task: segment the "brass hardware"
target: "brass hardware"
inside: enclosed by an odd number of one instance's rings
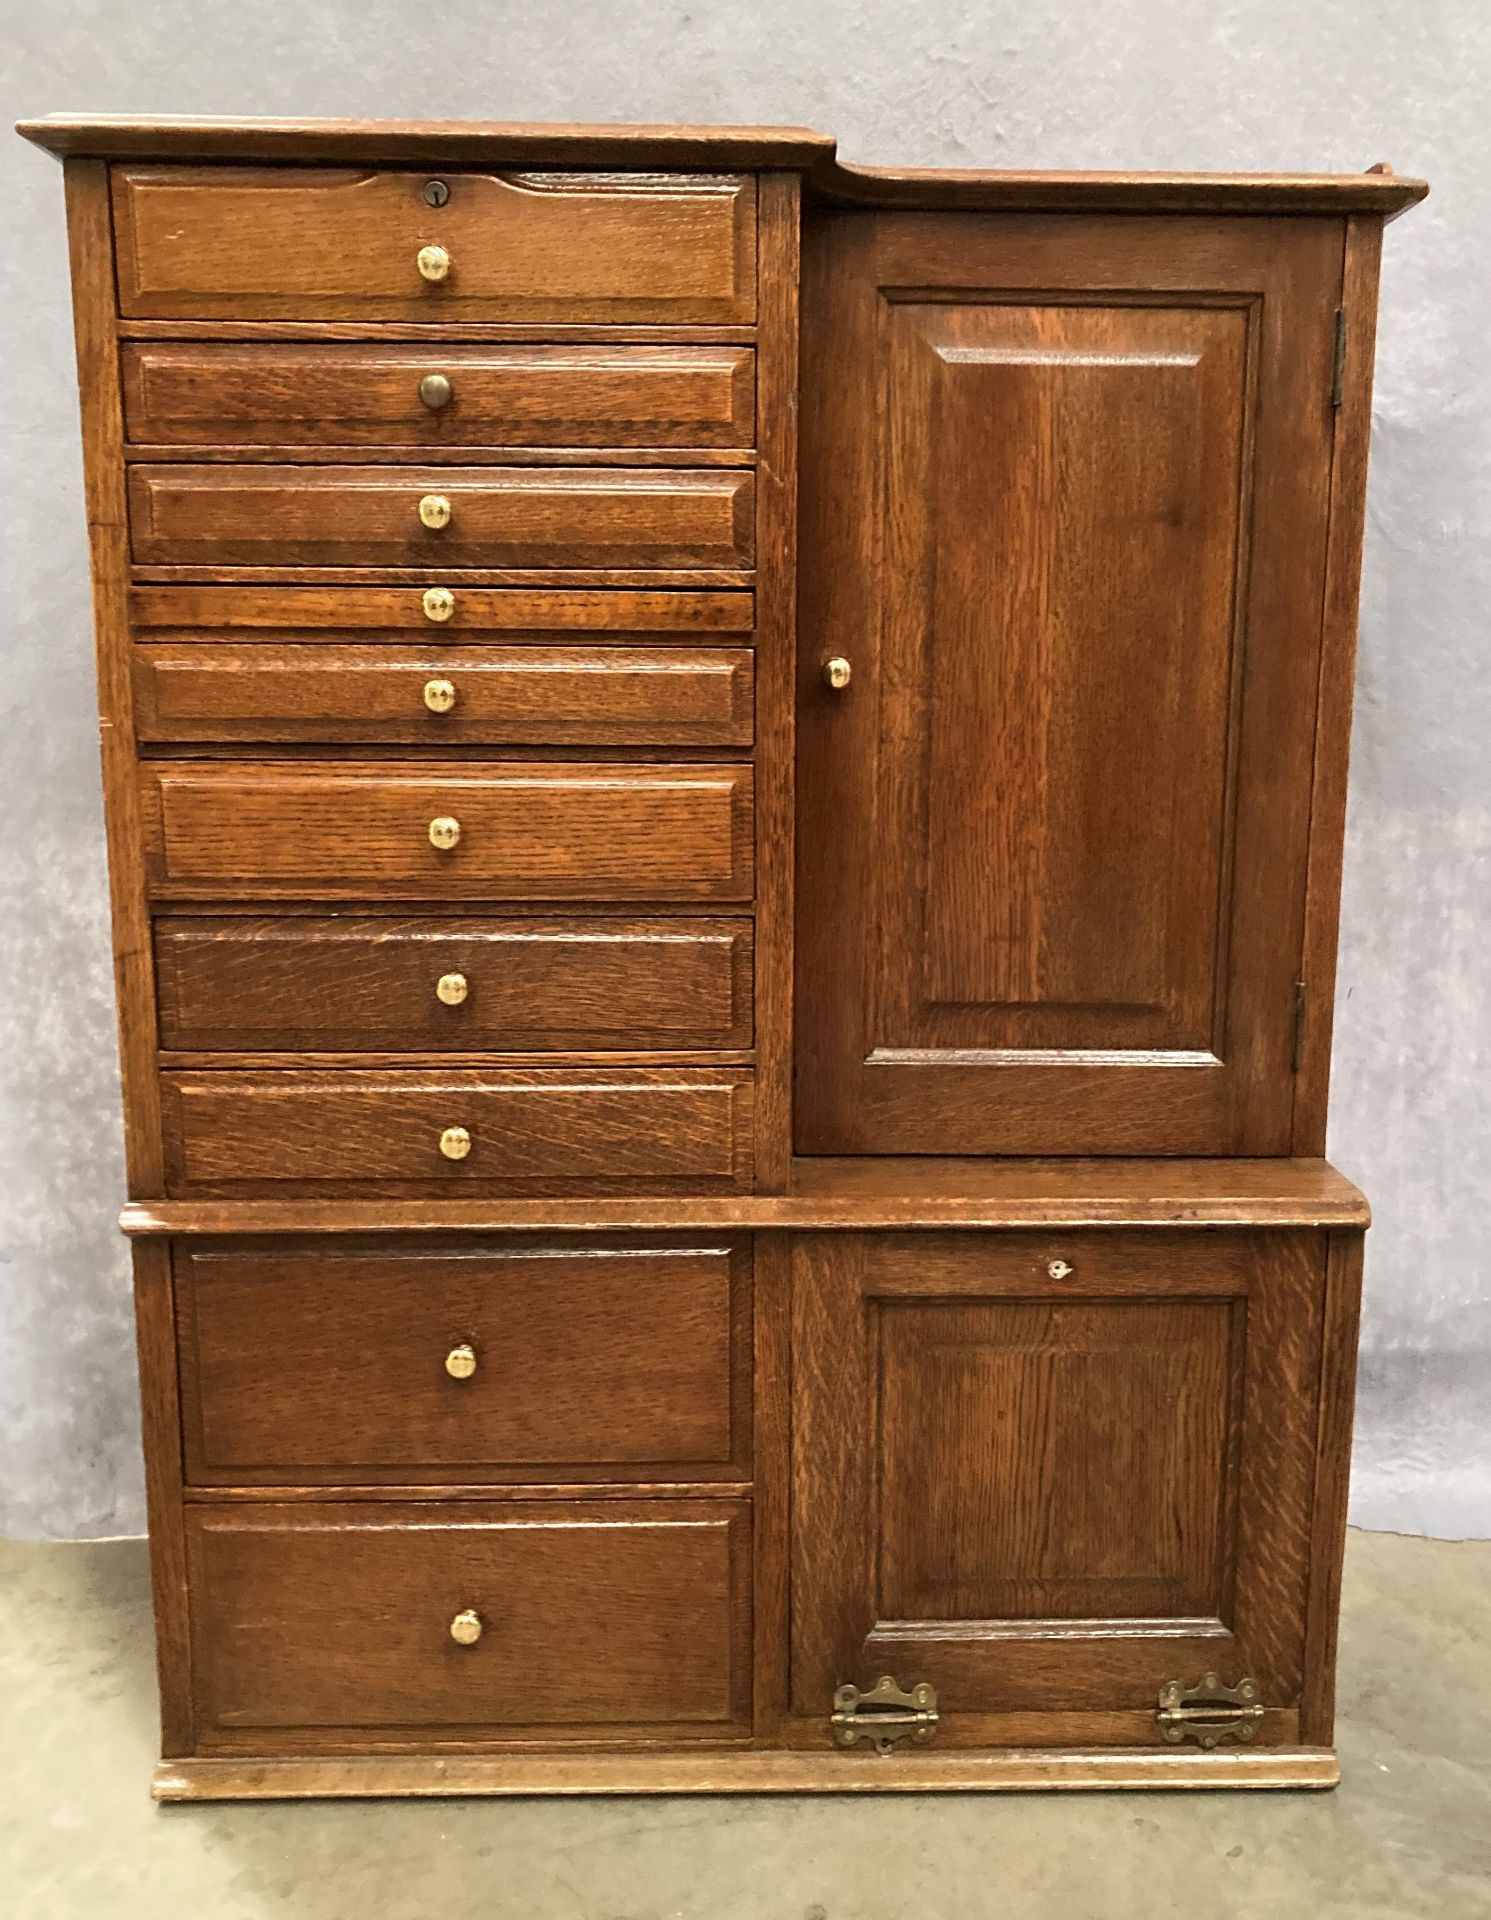
[[[1049,1277],[1058,1281],[1068,1278],[1074,1271],[1073,1266],[1063,1259],[1058,1258],[1049,1262],[1047,1269]]]
[[[443,1130],[439,1139],[439,1148],[442,1155],[449,1160],[456,1161],[465,1159],[471,1151],[472,1142],[470,1132],[465,1127],[455,1126]]]
[[[419,379],[417,390],[419,400],[430,411],[439,411],[449,404],[454,394],[453,385],[449,377],[441,373],[430,373]]]
[[[423,700],[426,708],[433,713],[442,714],[451,711],[457,700],[457,689],[449,679],[435,678],[424,683]]]
[[[468,1609],[460,1612],[452,1619],[449,1629],[450,1637],[459,1644],[465,1646],[474,1645],[481,1637],[483,1630],[483,1624],[478,1614],[474,1610]]]
[[[835,691],[842,691],[849,685],[852,677],[852,666],[848,659],[838,656],[825,661],[822,672],[824,682],[829,689]]]
[[[475,1372],[477,1367],[477,1358],[473,1346],[469,1343],[464,1342],[453,1347],[446,1357],[444,1364],[445,1370],[450,1377],[457,1380],[469,1379]]]
[[[452,591],[444,587],[432,587],[425,590],[422,601],[423,610],[426,618],[434,622],[444,622],[451,618],[455,608],[455,599]]]
[[[451,502],[445,495],[430,494],[422,497],[418,504],[419,519],[426,528],[437,530],[449,525],[452,515]]]
[[[416,262],[419,274],[429,283],[444,281],[449,272],[451,263],[449,254],[444,247],[432,244],[421,247],[418,252]]]
[[[437,208],[444,206],[450,198],[450,189],[444,180],[436,178],[427,181],[422,190],[421,197],[426,205]]]
[[[899,1688],[892,1676],[882,1676],[871,1690],[863,1693],[851,1684],[841,1685],[834,1693],[831,1723],[834,1738],[841,1747],[853,1747],[861,1737],[870,1740],[878,1753],[888,1754],[898,1740],[908,1738],[926,1744],[939,1722],[935,1688],[922,1682],[908,1692]]]
[[[429,841],[437,850],[451,850],[458,844],[461,836],[461,829],[459,821],[450,816],[440,816],[430,822],[428,832]]]
[[[1159,1690],[1157,1719],[1164,1739],[1173,1745],[1192,1738],[1204,1749],[1212,1749],[1225,1739],[1252,1740],[1266,1710],[1258,1700],[1257,1682],[1245,1677],[1236,1687],[1225,1687],[1216,1674],[1208,1671],[1197,1685],[1186,1687],[1178,1680],[1169,1681]]]
[[[1335,310],[1334,323],[1335,328],[1332,354],[1331,403],[1332,409],[1339,409],[1343,403],[1347,348],[1347,311],[1342,307]]]
[[[461,972],[452,972],[440,976],[435,988],[437,997],[443,1004],[450,1006],[461,1005],[466,999],[469,991],[466,977]]]

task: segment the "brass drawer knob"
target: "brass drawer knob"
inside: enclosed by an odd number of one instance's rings
[[[440,1153],[446,1158],[453,1161],[463,1160],[470,1154],[472,1143],[471,1135],[465,1127],[453,1126],[442,1130],[439,1140]]]
[[[419,519],[427,529],[438,530],[448,525],[452,516],[452,508],[450,500],[445,495],[431,494],[422,497],[418,504]]]
[[[438,244],[430,244],[419,248],[416,261],[419,274],[425,281],[433,283],[443,281],[450,271],[451,261],[448,251]]]
[[[424,375],[419,381],[417,389],[419,401],[431,412],[440,411],[451,403],[454,391],[452,381],[443,372]]]
[[[444,587],[432,587],[425,590],[422,600],[423,611],[426,618],[433,622],[444,622],[450,619],[455,609],[455,599],[452,591]]]
[[[469,989],[467,980],[463,973],[453,972],[441,975],[436,985],[437,998],[446,1006],[457,1006],[465,1002],[468,996]]]
[[[841,656],[837,656],[825,661],[822,671],[825,684],[832,691],[841,691],[849,686],[852,676],[852,667],[849,660]]]
[[[423,691],[423,703],[430,712],[438,714],[447,713],[453,709],[457,700],[457,690],[452,681],[442,678],[434,678],[425,683]]]
[[[468,1646],[476,1644],[482,1636],[483,1624],[478,1614],[474,1610],[468,1609],[460,1612],[452,1619],[449,1629],[450,1637],[459,1645]]]
[[[461,828],[458,820],[449,816],[439,816],[429,822],[428,835],[431,845],[438,850],[451,850],[458,844],[461,837]]]
[[[452,1348],[445,1358],[445,1370],[450,1377],[457,1380],[469,1379],[475,1372],[477,1367],[477,1357],[473,1346],[467,1342],[462,1342]]]

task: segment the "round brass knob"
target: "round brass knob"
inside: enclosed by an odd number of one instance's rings
[[[468,1646],[476,1644],[482,1636],[483,1624],[478,1614],[474,1610],[468,1609],[460,1612],[452,1619],[449,1629],[450,1637],[458,1644]]]
[[[449,525],[452,515],[451,501],[444,495],[431,494],[422,497],[418,504],[419,519],[426,528],[437,530]]]
[[[1070,1276],[1075,1269],[1064,1259],[1057,1258],[1049,1262],[1047,1269],[1048,1275],[1054,1280],[1062,1280]]]
[[[431,844],[438,850],[451,850],[458,844],[461,836],[461,829],[459,821],[450,816],[441,816],[430,821],[428,829],[428,836]]]
[[[428,282],[439,282],[446,278],[450,270],[451,262],[450,256],[445,248],[436,244],[422,246],[418,252],[416,262],[419,274]]]
[[[450,589],[443,587],[432,587],[425,590],[422,600],[423,611],[427,619],[433,622],[443,622],[450,619],[455,609],[455,597]]]
[[[463,1342],[453,1347],[447,1355],[444,1364],[447,1373],[452,1379],[462,1380],[470,1378],[475,1372],[477,1367],[477,1357],[473,1346],[469,1343]]]
[[[423,693],[424,704],[432,713],[443,714],[452,710],[457,700],[457,689],[449,679],[435,678],[425,682]]]
[[[471,1150],[472,1142],[470,1132],[465,1127],[455,1126],[444,1129],[440,1135],[439,1146],[441,1154],[449,1160],[456,1161],[462,1160],[468,1156]]]
[[[830,690],[841,691],[849,685],[852,677],[852,666],[848,659],[841,657],[833,657],[825,662],[822,670],[824,682]]]
[[[462,1004],[468,996],[468,983],[463,973],[453,972],[441,975],[436,984],[436,995],[440,1002],[448,1006],[456,1006]]]
[[[432,373],[424,376],[419,380],[417,389],[419,401],[430,411],[439,411],[448,405],[453,397],[454,390],[451,380],[443,373]]]

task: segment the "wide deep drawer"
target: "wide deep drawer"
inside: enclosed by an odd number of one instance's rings
[[[528,761],[428,767],[392,762],[371,768],[303,761],[294,764],[153,762],[140,771],[148,875],[158,895],[354,895],[372,890],[401,897],[591,899],[748,899],[752,889],[752,775],[748,765],[647,766]]]
[[[112,177],[120,307],[126,317],[593,323],[744,323],[755,314],[755,188],[750,176],[427,171],[383,172],[341,168],[115,166]]]
[[[342,1248],[180,1242],[175,1267],[187,1474],[196,1484],[454,1482],[529,1478],[593,1480],[719,1478],[749,1474],[750,1281],[745,1245],[523,1241],[497,1247],[433,1253],[385,1242]]]
[[[162,446],[558,447],[748,449],[754,442],[754,353],[746,347],[718,346],[244,344],[154,341],[125,347],[122,358],[125,428],[131,442]]]
[[[200,1744],[248,1748],[267,1730],[304,1729],[304,1743],[334,1746],[410,1726],[455,1743],[555,1733],[621,1742],[669,1737],[730,1738],[748,1731],[750,1678],[749,1506],[742,1501],[657,1499],[632,1501],[500,1501],[429,1506],[390,1504],[189,1505],[186,1520],[194,1705]]]
[[[163,1048],[207,1052],[507,1051],[745,1048],[752,1039],[752,930],[749,920],[614,919],[166,916],[155,921],[156,976]]]
[[[661,648],[519,646],[463,648],[325,645],[211,645],[185,642],[139,645],[133,653],[136,726],[140,739],[155,741],[365,742],[438,746],[455,742],[537,745],[750,745],[753,729],[753,658],[749,650]]]
[[[748,1071],[681,1067],[402,1072],[169,1072],[161,1076],[168,1190],[178,1197],[309,1191],[349,1195],[453,1196],[468,1193],[563,1196],[584,1193],[726,1191],[750,1186],[752,1085]]]
[[[470,568],[740,569],[751,565],[754,551],[754,479],[748,472],[728,470],[505,467],[275,466],[148,463],[131,467],[128,488],[132,554],[141,565]]]
[[[133,636],[140,642],[254,643],[407,643],[412,635],[438,636],[443,646],[578,637],[592,644],[696,644],[705,637],[735,639],[752,633],[755,597],[749,590],[669,591],[598,588],[498,588],[319,585],[160,585],[136,587],[128,597]]]

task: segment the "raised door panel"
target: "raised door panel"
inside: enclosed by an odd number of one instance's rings
[[[808,1237],[797,1241],[794,1325],[793,1711],[807,1733],[843,1682],[868,1689],[883,1673],[939,1693],[938,1745],[1152,1744],[1163,1740],[1155,1715],[1161,1687],[1216,1671],[1227,1685],[1253,1680],[1265,1711],[1258,1740],[1293,1739],[1302,1689],[1325,1255],[1321,1234],[1165,1232]]]
[[[441,170],[444,202],[426,200],[429,172],[293,167],[130,165],[112,170],[120,309],[127,317],[557,324],[743,323],[755,316],[755,182],[750,176],[547,171],[490,173]],[[442,277],[424,278],[418,256],[432,246],[447,256]]]
[[[1301,935],[1330,446],[1328,352],[1341,238],[1327,223],[988,220],[887,216],[826,222],[810,250],[809,362],[824,378],[807,379],[800,806],[836,829],[800,836],[798,1148],[811,1152],[1284,1152],[1292,1107],[1290,1035]],[[850,659],[846,689],[821,684],[823,659]]]

